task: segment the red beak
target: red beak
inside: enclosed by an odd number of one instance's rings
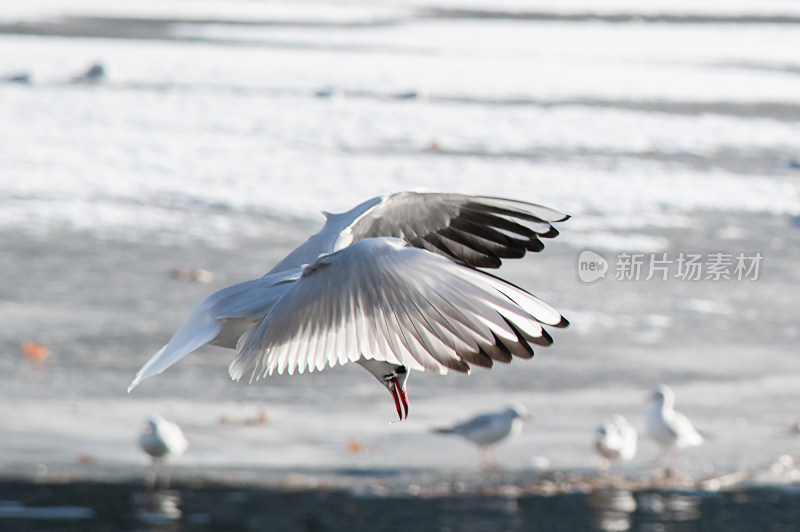
[[[394,400],[398,415],[400,421],[406,419],[408,414],[408,397],[406,392],[400,386],[396,377],[394,377],[389,381],[391,385],[390,387],[390,391]]]

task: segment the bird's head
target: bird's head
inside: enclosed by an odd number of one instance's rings
[[[659,406],[671,406],[674,402],[674,393],[670,387],[666,385],[659,385],[651,391],[651,392],[648,396],[649,401]]]
[[[532,418],[525,406],[517,402],[515,402],[508,405],[506,409],[506,413],[513,419],[519,419],[525,421],[531,420]]]
[[[145,420],[142,432],[146,434],[157,434],[159,431],[159,425],[163,422],[163,418],[157,414],[153,414]]]

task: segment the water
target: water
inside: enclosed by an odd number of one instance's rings
[[[146,531],[282,530],[291,531],[362,530],[401,530],[413,526],[415,530],[438,532],[459,530],[467,532],[533,530],[663,531],[668,532],[693,531],[795,530],[799,518],[797,489],[761,488],[722,493],[675,491],[642,491],[634,493],[621,489],[609,488],[589,493],[560,494],[548,496],[519,493],[455,493],[430,497],[408,495],[362,496],[335,489],[287,491],[213,485],[147,492],[135,484],[97,484],[82,482],[71,484],[32,485],[7,482],[0,484],[0,523],[7,531]]]
[[[781,505],[795,493],[765,486],[792,484],[797,478],[795,466],[774,468],[796,453],[797,312],[800,121],[800,49],[795,45],[799,12],[796,1],[650,4],[619,1],[590,9],[579,3],[511,7],[477,2],[327,3],[184,2],[122,4],[36,1],[0,7],[0,78],[28,72],[30,83],[0,83],[0,381],[0,477],[34,479],[55,498],[38,498],[37,485],[11,484],[9,513],[28,506],[69,507],[65,528],[89,506],[96,517],[119,513],[123,529],[140,527],[131,479],[146,467],[134,439],[140,423],[155,410],[180,423],[191,442],[175,469],[177,480],[225,478],[223,512],[239,508],[230,494],[256,477],[269,476],[265,492],[240,488],[248,497],[320,498],[326,491],[315,485],[298,494],[281,492],[275,470],[329,471],[336,501],[391,517],[394,503],[413,501],[433,518],[437,530],[500,520],[511,530],[538,522],[537,505],[565,507],[562,518],[591,522],[593,504],[583,492],[540,499],[513,482],[515,497],[474,499],[477,490],[407,498],[409,486],[447,483],[452,470],[477,472],[477,452],[466,443],[433,435],[430,429],[518,399],[535,415],[518,439],[500,448],[500,461],[510,471],[582,472],[596,468],[591,430],[612,414],[624,414],[642,431],[645,392],[661,381],[677,389],[678,407],[714,438],[679,457],[688,481],[677,488],[705,516],[787,522]],[[312,375],[276,377],[254,386],[231,383],[225,372],[231,353],[204,350],[128,395],[123,392],[140,365],[159,348],[198,302],[216,289],[260,275],[320,226],[319,210],[343,211],[377,194],[416,187],[504,195],[548,204],[574,215],[543,253],[504,265],[501,275],[536,293],[568,316],[572,324],[532,361],[461,376],[412,375],[410,419],[394,425],[391,398],[358,368],[340,368]],[[761,253],[764,259],[759,280],[684,281],[673,276],[681,253]],[[623,251],[671,259],[670,280],[615,280],[615,258]],[[649,485],[632,490],[637,510],[610,517],[638,530],[652,530],[646,516],[662,519],[672,494],[651,494]],[[577,278],[577,257],[585,248],[600,253],[613,264],[609,278],[586,285]],[[212,526],[194,506],[208,494],[186,483],[178,488],[181,528]],[[744,471],[759,489],[740,497],[704,490],[702,480]],[[625,468],[630,479],[650,479],[656,447],[643,437],[638,457]],[[354,472],[403,478],[378,497],[364,497]],[[198,267],[214,274],[209,284],[180,281],[171,272]],[[47,360],[26,359],[20,346],[32,340],[48,347]],[[320,513],[301,526],[335,528],[344,516]],[[109,503],[98,507],[68,495],[108,490]],[[96,62],[105,65],[104,80],[76,79]],[[308,514],[289,513],[285,519],[303,523]],[[775,512],[761,511],[776,497]],[[630,506],[629,496],[609,497]],[[420,470],[434,477],[421,483]]]

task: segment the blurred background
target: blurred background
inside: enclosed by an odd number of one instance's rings
[[[640,433],[639,452],[625,470],[648,476],[659,447],[644,435],[647,393],[660,382],[674,387],[678,406],[712,439],[680,455],[680,468],[696,480],[741,471],[769,473],[781,455],[797,456],[797,300],[800,218],[800,2],[795,0],[663,1],[545,1],[423,0],[320,2],[180,0],[155,1],[31,0],[0,5],[0,373],[0,477],[32,479],[125,479],[142,477],[149,460],[136,443],[143,419],[156,411],[181,425],[190,445],[173,469],[173,477],[316,485],[317,480],[351,487],[365,477],[395,486],[481,471],[476,448],[429,431],[518,400],[533,414],[518,438],[498,447],[498,460],[510,472],[592,471],[598,466],[593,430],[613,414],[623,414]],[[504,196],[548,205],[573,215],[543,252],[504,264],[500,274],[554,305],[573,323],[533,359],[466,375],[411,375],[411,417],[396,425],[391,397],[359,368],[344,367],[306,376],[272,377],[254,385],[229,381],[230,352],[206,348],[126,395],[131,378],[201,300],[219,288],[259,276],[322,225],[321,211],[342,212],[373,196],[408,188]],[[608,266],[604,277],[584,278],[579,257],[598,258]],[[682,267],[691,255],[700,266],[694,277]]]

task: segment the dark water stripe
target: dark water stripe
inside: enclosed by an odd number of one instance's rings
[[[0,499],[6,505],[23,507],[34,516],[37,508],[87,508],[80,520],[70,519],[69,515],[58,521],[58,530],[70,531],[133,530],[172,524],[167,530],[201,531],[222,530],[412,530],[429,531],[453,530],[472,531],[511,530],[605,530],[610,523],[617,523],[617,530],[761,530],[794,529],[800,520],[800,490],[794,488],[762,487],[723,492],[600,489],[589,493],[578,492],[546,496],[511,492],[461,493],[432,496],[421,496],[409,494],[359,496],[342,489],[289,490],[215,485],[180,486],[173,490],[147,493],[139,483],[79,483],[47,484],[0,481]],[[54,520],[0,518],[0,528],[5,531],[29,531],[54,530]]]
[[[585,22],[628,23],[693,24],[712,24],[716,23],[733,24],[800,24],[800,16],[795,15],[749,14],[717,14],[643,13],[628,12],[606,13],[579,12],[565,13],[542,11],[509,11],[478,9],[431,9],[421,16],[439,19],[460,19],[497,20]]]
[[[66,16],[53,19],[22,21],[0,24],[0,34],[14,34],[48,36],[138,39],[156,39],[186,41],[203,40],[193,37],[174,35],[173,30],[176,25],[198,26],[221,25],[236,27],[325,28],[356,28],[379,27],[406,24],[429,20],[449,21],[460,20],[477,20],[490,21],[505,20],[527,22],[600,22],[612,24],[673,24],[677,25],[730,24],[750,25],[755,24],[766,24],[795,25],[800,24],[800,16],[794,15],[708,14],[632,13],[563,13],[539,11],[514,12],[494,10],[445,9],[424,9],[416,12],[410,11],[405,15],[375,16],[367,19],[346,21],[259,19],[232,19],[163,17]]]

